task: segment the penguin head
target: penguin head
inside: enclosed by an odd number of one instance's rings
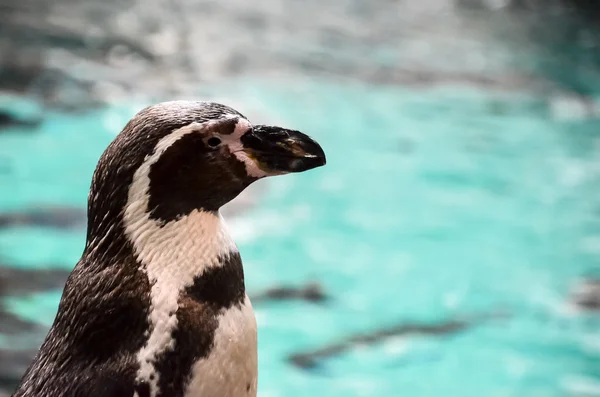
[[[107,212],[121,211],[125,206],[144,205],[151,218],[165,222],[178,219],[194,210],[205,211],[216,211],[234,198],[256,180],[271,176],[304,171],[325,165],[325,155],[320,145],[308,136],[298,131],[264,125],[253,125],[239,112],[227,106],[211,102],[172,101],[153,105],[142,110],[132,118],[105,151],[98,163],[90,192],[88,211],[89,223],[94,223],[94,217],[110,217]]]

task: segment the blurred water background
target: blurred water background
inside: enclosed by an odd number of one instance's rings
[[[166,0],[162,1],[0,0],[0,395],[9,395],[52,323],[65,278],[80,256],[85,240],[85,205],[92,173],[100,154],[133,114],[152,102],[175,99],[203,99],[223,102],[241,111],[255,123],[278,124],[306,132],[321,142],[328,156],[328,166],[308,173],[260,181],[224,210],[241,251],[259,325],[259,397],[300,396],[600,396],[600,106],[599,6],[592,0],[440,0],[316,1]]]

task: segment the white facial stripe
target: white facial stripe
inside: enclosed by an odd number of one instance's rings
[[[246,171],[248,175],[257,178],[262,178],[270,175],[270,174],[259,168],[255,161],[251,158],[243,151],[235,151],[233,152],[237,159],[245,164]]]
[[[158,355],[174,347],[172,333],[178,325],[175,314],[178,307],[178,298],[182,290],[191,285],[195,277],[201,275],[206,269],[220,265],[217,257],[233,252],[237,252],[237,248],[230,236],[221,215],[196,210],[176,221],[172,221],[165,224],[150,218],[148,205],[149,201],[149,175],[151,167],[170,146],[187,134],[200,130],[205,130],[211,127],[214,123],[195,123],[176,130],[159,141],[153,154],[149,156],[135,173],[124,214],[124,222],[126,235],[132,243],[138,260],[142,263],[151,285],[151,304],[149,318],[152,329],[146,344],[138,353],[137,357],[140,366],[136,379],[146,381],[150,386],[150,396],[155,397],[158,391],[159,374],[153,365]]]
[[[234,132],[230,135],[224,138],[224,141],[229,148],[230,152],[234,154],[238,160],[244,163],[248,175],[257,178],[262,178],[270,175],[270,174],[259,168],[255,161],[251,158],[248,155],[243,149],[240,139],[242,135],[246,133],[252,126],[247,120],[240,118],[237,123]]]
[[[239,117],[237,122],[233,133],[230,136],[232,139],[239,140],[243,134],[244,135],[251,127],[252,129],[252,124],[247,120],[243,118]]]

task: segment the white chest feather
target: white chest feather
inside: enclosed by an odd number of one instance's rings
[[[151,397],[157,396],[160,377],[154,365],[159,355],[169,350],[176,349],[173,332],[178,326],[177,313],[181,292],[193,284],[195,277],[201,276],[206,269],[220,265],[219,256],[228,254],[236,249],[224,228],[221,218],[204,213],[195,212],[180,220],[169,224],[156,231],[151,221],[144,223],[131,235],[137,236],[135,247],[140,262],[145,266],[145,270],[151,285],[151,303],[149,319],[151,328],[147,343],[138,354],[139,367],[138,380],[150,383]],[[229,350],[235,353],[236,349],[246,350],[245,359],[249,363],[232,361],[229,357],[230,369],[236,371],[236,364],[243,372],[256,364],[256,337],[256,326],[252,309],[248,299],[241,310],[234,306],[220,314],[219,327],[215,333],[215,345],[209,357],[204,360],[210,368],[215,364],[219,366]],[[219,378],[215,379],[205,374],[201,377],[205,383],[223,384]]]
[[[192,374],[184,397],[239,397],[244,396],[255,397],[257,393],[257,344],[256,321],[250,301],[247,296],[241,308],[233,307],[222,314],[219,319],[219,325],[215,333],[214,346],[208,358],[197,361],[192,368]]]
[[[158,144],[155,151],[136,172],[130,191],[124,215],[125,232],[132,243],[138,260],[143,266],[151,286],[151,304],[149,318],[151,328],[146,344],[138,353],[139,370],[136,379],[150,384],[150,397],[157,397],[160,377],[155,367],[156,360],[162,353],[176,348],[172,333],[179,326],[176,314],[179,305],[178,300],[182,291],[193,284],[194,279],[211,267],[220,266],[219,257],[238,251],[220,215],[210,212],[194,211],[180,219],[163,224],[150,218],[148,206],[149,174],[150,169],[164,151],[186,131],[179,135],[171,134]],[[240,309],[235,306],[221,313],[213,347],[208,357],[194,364],[186,396],[221,397],[256,396],[256,323],[250,302],[247,298]]]

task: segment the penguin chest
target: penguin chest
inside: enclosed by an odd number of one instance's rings
[[[255,316],[250,302],[247,295],[242,304],[223,309],[216,318],[216,326],[211,347],[206,356],[194,362],[191,372],[184,397],[255,397],[257,393],[257,328]]]

